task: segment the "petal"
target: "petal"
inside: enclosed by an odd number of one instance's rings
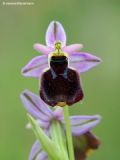
[[[56,106],[56,109],[54,111],[54,117],[58,119],[58,120],[62,120],[63,118],[63,108],[58,106]]]
[[[80,73],[84,72],[94,67],[100,63],[101,61],[101,59],[95,56],[88,53],[80,52],[78,53],[71,54],[69,58],[70,58],[70,67],[73,67],[74,68]]]
[[[25,77],[29,77],[40,78],[41,74],[42,73],[44,69],[48,67],[48,59],[47,55],[41,55],[43,56],[38,56],[34,58],[23,68],[21,72]]]
[[[39,52],[44,54],[48,54],[53,51],[53,48],[47,47],[41,44],[37,43],[35,44],[33,45],[35,46],[33,46],[35,50]]]
[[[41,120],[42,121],[46,121],[48,122],[51,118],[53,115],[52,110],[50,110],[48,106],[40,99],[40,97],[27,90],[25,90],[21,95],[21,99],[27,111],[33,116],[37,119]]]
[[[89,121],[97,120],[101,120],[101,116],[99,115],[87,115],[81,116],[77,115],[79,116],[72,116],[70,117],[71,125],[76,125],[74,126],[79,125],[85,123]]]
[[[75,54],[73,53],[78,52],[82,49],[80,48],[83,48],[83,45],[81,44],[71,44],[73,45],[66,46],[62,48],[63,51],[67,53],[72,54],[72,53]]]
[[[80,135],[84,134],[89,131],[93,128],[100,122],[101,118],[101,116],[97,115],[93,115],[95,116],[72,116],[70,117],[71,125],[72,132],[73,136],[80,136]]]
[[[46,42],[47,46],[54,48],[54,45],[55,41],[61,41],[62,45],[63,48],[66,44],[66,34],[62,25],[62,24],[56,21],[52,21],[49,25],[46,33]]]
[[[41,148],[39,141],[37,140],[33,145],[30,152],[29,159],[29,160],[33,160],[37,155],[40,151],[41,152],[42,149]]]
[[[36,160],[48,160],[48,154],[47,156],[46,152],[43,151],[39,153],[35,159]]]

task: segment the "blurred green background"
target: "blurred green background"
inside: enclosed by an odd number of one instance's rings
[[[27,160],[30,149],[35,139],[32,131],[25,130],[25,126],[27,122],[26,112],[20,100],[19,95],[25,88],[27,88],[34,92],[38,93],[38,81],[35,79],[22,77],[20,73],[21,68],[33,57],[39,55],[32,47],[35,42],[45,43],[45,32],[50,21],[57,20],[62,23],[66,31],[68,40],[68,44],[75,43],[83,43],[84,47],[81,51],[86,51],[96,55],[102,58],[103,62],[102,64],[88,72],[81,75],[85,94],[85,98],[81,106],[78,102],[77,106],[70,108],[71,114],[100,114],[103,118],[101,124],[96,127],[93,132],[97,134],[100,138],[102,143],[100,147],[88,160],[101,160],[109,159],[107,160],[120,159],[120,114],[120,53],[120,0],[30,0],[36,4],[29,6],[3,6],[1,0],[0,7],[0,160]]]

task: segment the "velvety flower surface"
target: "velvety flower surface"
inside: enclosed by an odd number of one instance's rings
[[[49,67],[48,60],[48,55],[55,50],[54,46],[55,42],[61,42],[62,47],[62,51],[68,53],[69,57],[69,67],[73,68],[77,70],[77,72],[81,73],[86,71],[90,69],[100,63],[101,59],[89,53],[84,52],[80,52],[80,49],[84,46],[81,44],[73,44],[66,46],[66,34],[63,27],[60,23],[56,21],[52,21],[49,25],[46,34],[46,46],[38,43],[36,44],[34,44],[34,49],[43,54],[43,55],[33,58],[22,70],[22,74],[27,77],[31,77],[40,78],[43,71],[45,69]]]
[[[100,122],[101,117],[99,115],[96,115],[92,116],[70,116],[70,120],[72,135],[74,139],[74,143],[75,159],[78,160],[85,160],[88,153],[91,149],[95,149],[98,148],[99,144],[99,140],[89,131],[93,128]],[[40,97],[27,90],[25,90],[21,95],[21,99],[28,113],[32,115],[36,120],[40,127],[44,129],[47,135],[48,134],[49,136],[49,130],[51,126],[52,121],[54,120],[60,122],[65,130],[65,127],[63,113],[63,109],[59,107],[53,110],[45,103],[40,98]],[[39,142],[37,140],[32,147],[29,158],[29,160],[46,160],[48,159],[47,154],[43,151]],[[31,127],[29,123],[27,126],[28,128]]]

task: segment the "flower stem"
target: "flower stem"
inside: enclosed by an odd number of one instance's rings
[[[64,109],[64,119],[66,127],[66,133],[68,148],[69,156],[70,160],[74,160],[74,156],[73,145],[72,138],[71,129],[69,115],[69,110],[68,106],[65,106]]]

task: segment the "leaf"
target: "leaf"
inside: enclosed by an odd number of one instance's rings
[[[32,128],[38,140],[39,140],[42,147],[48,155],[52,160],[57,160],[55,159],[59,160],[63,160],[62,153],[61,151],[55,143],[48,137],[36,122],[32,116],[28,114],[27,115],[29,120],[32,126]]]

